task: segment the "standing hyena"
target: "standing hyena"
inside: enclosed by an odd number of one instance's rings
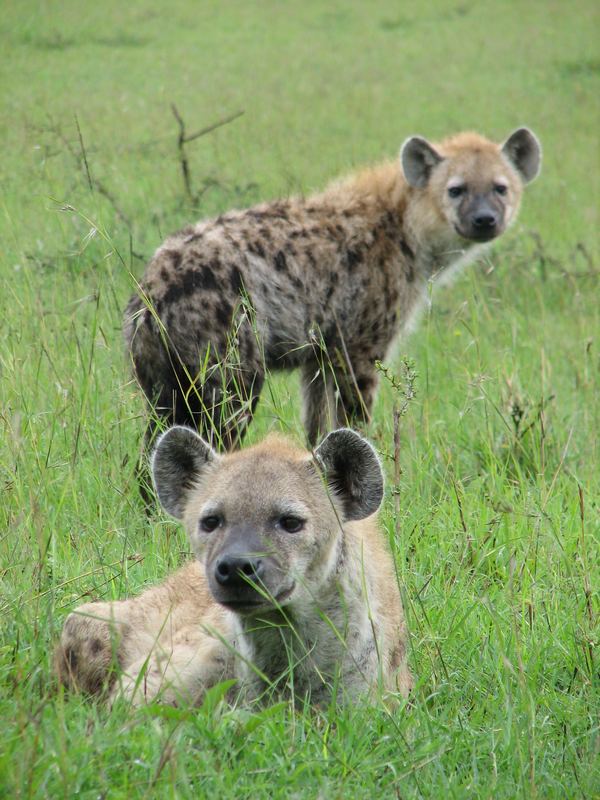
[[[268,369],[301,367],[306,433],[311,446],[329,428],[368,419],[377,385],[375,361],[385,357],[397,333],[407,326],[427,294],[427,282],[481,252],[482,244],[497,238],[515,218],[524,184],[536,178],[540,163],[540,145],[531,131],[521,127],[500,146],[474,133],[462,133],[433,146],[419,136],[408,139],[401,150],[401,164],[385,163],[335,183],[318,195],[263,204],[244,211],[234,211],[175,233],[158,249],[126,311],[124,332],[138,380],[147,398],[167,424],[188,423],[219,446],[232,447],[250,420]]]
[[[168,702],[201,700],[204,690],[220,680],[235,677],[246,698],[259,697],[268,687],[319,703],[336,696],[354,699],[378,689],[407,696],[412,681],[406,662],[406,632],[394,564],[375,517],[383,496],[383,477],[379,461],[370,443],[347,428],[334,431],[310,454],[275,436],[252,448],[221,457],[190,428],[175,426],[160,438],[151,464],[158,497],[168,513],[184,521],[198,560],[182,568],[162,584],[129,601],[84,604],[66,620],[56,660],[59,676],[66,685],[95,693],[110,686],[112,698],[123,695],[138,703],[159,695]],[[111,666],[118,664],[123,672],[119,680]]]

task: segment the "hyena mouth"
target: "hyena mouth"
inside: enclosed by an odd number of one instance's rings
[[[284,604],[293,594],[295,587],[295,582],[291,586],[284,589],[273,596],[267,595],[262,596],[255,592],[252,598],[247,597],[243,598],[219,599],[220,604],[232,611],[242,614],[249,614],[254,612],[259,609],[264,609],[278,607]]]
[[[498,237],[502,233],[502,229],[498,227],[482,230],[470,228],[471,229],[465,230],[461,229],[458,225],[454,225],[457,234],[468,241],[478,243],[484,243],[492,240]]]

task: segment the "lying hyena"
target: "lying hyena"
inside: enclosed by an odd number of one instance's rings
[[[169,238],[157,251],[125,313],[124,332],[138,381],[165,424],[184,423],[196,428],[207,439],[227,448],[233,446],[250,420],[267,370],[301,367],[307,441],[313,446],[320,434],[338,425],[368,420],[377,385],[376,360],[384,359],[397,333],[407,327],[427,295],[427,283],[480,253],[483,245],[499,236],[516,217],[524,184],[536,178],[540,163],[540,145],[531,131],[521,127],[500,146],[474,133],[461,133],[434,146],[418,136],[407,140],[401,150],[401,165],[391,161],[335,183],[320,194],[259,205],[246,211],[234,211],[185,229]]]
[[[268,687],[316,702],[364,696],[377,689],[407,696],[412,681],[406,662],[406,632],[394,564],[374,515],[382,501],[383,479],[380,463],[371,445],[355,432],[342,428],[328,435],[312,455],[275,436],[243,451],[221,457],[190,428],[173,427],[160,439],[151,463],[156,491],[165,510],[185,523],[198,560],[182,568],[162,584],[131,600],[85,604],[69,616],[65,624],[56,660],[59,676],[66,685],[95,693],[109,687],[112,698],[123,695],[138,703],[160,695],[166,702],[199,702],[204,690],[222,679],[235,678],[246,698],[259,697]],[[118,664],[120,677],[111,667]]]

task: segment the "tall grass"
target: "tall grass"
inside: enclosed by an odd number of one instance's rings
[[[592,2],[434,2],[422,7],[390,3],[226,3],[152,2],[42,5],[26,1],[3,8],[4,71],[2,116],[0,297],[3,331],[0,341],[0,615],[0,792],[15,797],[290,797],[591,797],[600,794],[597,626],[600,391],[598,284],[598,10]],[[545,148],[543,175],[526,193],[520,222],[480,267],[472,268],[450,289],[436,294],[417,331],[401,348],[384,378],[369,433],[389,467],[383,522],[394,552],[411,634],[410,665],[418,679],[410,712],[395,716],[383,708],[231,710],[212,697],[201,710],[107,710],[53,689],[50,655],[66,613],[84,599],[119,599],[159,580],[190,555],[180,528],[158,514],[146,519],[134,477],[146,412],[123,355],[120,315],[146,260],[167,233],[200,216],[313,187],[354,166],[395,152],[409,133],[435,137],[470,126],[498,139],[523,122],[535,129]],[[301,436],[297,379],[286,375],[265,386],[248,442],[275,428]],[[243,116],[186,145],[191,192],[184,187],[173,102],[190,133],[243,109]],[[402,357],[414,364],[414,397],[400,416],[406,386]]]

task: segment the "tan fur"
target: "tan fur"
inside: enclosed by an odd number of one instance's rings
[[[57,675],[66,686],[94,694],[109,690],[111,701],[123,695],[136,704],[157,697],[168,703],[200,702],[206,689],[222,679],[237,678],[238,689],[246,699],[258,698],[270,685],[276,692],[310,698],[312,702],[327,701],[335,690],[339,700],[364,696],[375,690],[407,696],[412,680],[406,664],[406,630],[393,562],[374,515],[347,521],[343,494],[332,494],[317,465],[325,448],[316,450],[316,459],[280,437],[269,437],[260,445],[223,457],[209,451],[186,496],[181,514],[198,558],[157,586],[128,601],[86,604],[68,616],[56,657]],[[276,566],[263,579],[269,600],[249,589],[249,599],[263,603],[259,608],[250,607],[236,611],[214,600],[214,565],[240,533]],[[352,432],[341,432],[368,455],[363,479],[378,481],[379,466],[370,446]],[[277,515],[293,513],[303,517],[303,530],[292,534],[278,529]],[[224,524],[213,533],[202,532],[200,522],[206,514],[222,514]],[[273,600],[282,585],[293,585],[291,593],[280,603]],[[169,503],[162,482],[155,457],[155,477],[160,496]]]

